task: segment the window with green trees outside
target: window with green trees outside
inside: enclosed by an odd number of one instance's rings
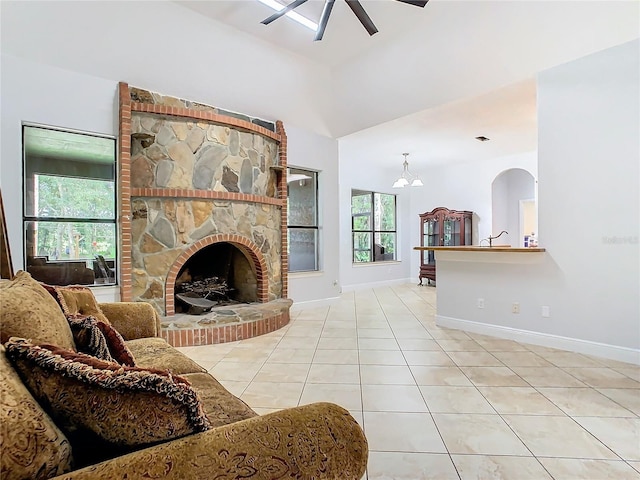
[[[352,215],[353,263],[363,263],[396,260],[396,245],[397,241],[396,222],[396,195],[353,189],[351,196]]]
[[[50,127],[23,125],[24,176],[24,198],[25,266],[35,279],[48,283],[62,285],[72,283],[87,284],[114,284],[117,254],[115,162],[116,154],[116,143],[114,138],[85,133],[66,131]]]

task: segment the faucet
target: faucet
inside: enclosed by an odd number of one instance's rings
[[[489,247],[492,247],[492,240],[498,238],[503,234],[508,234],[508,232],[503,230],[497,235],[493,237],[491,236],[490,235],[487,239],[489,242]]]

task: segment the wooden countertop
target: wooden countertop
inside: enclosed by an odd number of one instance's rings
[[[423,251],[429,250],[436,251],[445,251],[476,252],[520,253],[528,253],[545,252],[547,249],[538,247],[528,248],[518,248],[505,245],[498,245],[490,247],[486,246],[474,246],[468,245],[466,246],[430,246],[424,247],[418,246],[414,247],[414,250]]]

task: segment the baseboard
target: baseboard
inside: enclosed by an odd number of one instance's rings
[[[436,325],[444,327],[458,329],[475,333],[488,335],[500,338],[518,341],[524,343],[559,349],[640,365],[640,350],[578,339],[531,331],[516,329],[509,327],[488,324],[438,315],[436,315]]]
[[[404,279],[388,280],[350,285],[342,285],[342,292],[349,292],[362,290],[374,288],[385,287],[396,285],[402,285],[408,283],[416,283],[415,279],[407,278],[402,278]]]
[[[330,306],[335,304],[339,302],[339,297],[330,297],[316,300],[304,301],[294,301],[290,311],[298,311],[303,309],[324,307],[325,306]]]

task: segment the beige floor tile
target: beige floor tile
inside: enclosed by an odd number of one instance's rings
[[[515,341],[511,340],[502,339],[498,339],[491,337],[481,338],[473,337],[476,341],[488,351],[492,352],[503,351],[529,351],[527,347]]]
[[[438,339],[437,342],[443,350],[448,352],[453,351],[485,351],[485,349],[479,344],[473,340],[464,340],[442,339]]]
[[[315,349],[317,346],[319,341],[319,337],[283,337],[279,343],[277,347],[279,349],[283,348],[288,349]]]
[[[471,386],[472,384],[466,375],[457,367],[425,366],[411,366],[410,368],[418,385],[465,386]]]
[[[314,364],[311,365],[307,380],[308,383],[336,383],[359,384],[360,382],[359,365],[345,365],[323,364]]]
[[[430,414],[426,413],[402,413],[374,412],[364,411],[365,432],[371,451],[401,452],[446,453],[445,447]]]
[[[636,361],[639,363],[631,363],[598,357],[588,356],[590,358],[601,364],[602,366],[606,366],[612,368],[633,368],[640,369],[640,354],[636,355]]]
[[[338,350],[340,349],[324,350],[320,349],[315,352],[315,356],[313,358],[313,363],[338,364],[358,364],[358,360],[359,354],[358,350]]]
[[[635,389],[596,389],[601,393],[605,395],[620,405],[640,416],[640,393]]]
[[[573,459],[569,458],[545,458],[543,457],[539,459],[542,464],[551,474],[555,480],[598,479],[635,480],[640,480],[640,473],[636,471],[624,461],[604,460]]]
[[[452,459],[462,480],[552,480],[552,478],[539,463],[537,459],[530,457],[504,456],[468,455],[453,455]]]
[[[558,351],[560,352],[553,352],[544,354],[544,358],[556,366],[561,367],[601,367],[602,364],[579,353]]]
[[[433,417],[448,450],[452,454],[514,455],[525,456],[531,455],[525,446],[498,415],[474,414],[446,414],[434,413]]]
[[[424,398],[431,413],[474,413],[495,414],[495,411],[475,387],[439,386],[419,386]]]
[[[466,352],[457,351],[453,352],[448,352],[448,354],[455,364],[461,367],[464,366],[505,366],[499,360],[490,353],[478,351],[479,352]]]
[[[330,402],[335,403],[349,410],[362,411],[362,405],[360,384],[317,384],[307,383],[304,387],[300,401],[300,405],[318,402]]]
[[[640,367],[635,366],[633,367],[628,367],[622,368],[618,367],[614,367],[614,370],[638,382],[640,382]]]
[[[218,381],[226,380],[241,381],[251,381],[263,365],[263,362],[253,363],[231,362],[220,362],[209,371]]]
[[[243,340],[239,342],[236,348],[247,348],[251,349],[258,348],[275,348],[280,341],[283,336],[273,337],[268,337],[266,334],[261,336]]]
[[[240,397],[245,390],[248,386],[250,382],[248,381],[239,381],[219,379],[218,381],[222,384],[225,389],[226,389],[234,395]]]
[[[633,467],[636,471],[640,473],[640,462],[631,461],[627,461],[628,464]]]
[[[432,337],[437,340],[440,339],[448,339],[469,340],[471,339],[466,333],[460,330],[457,330],[440,327],[430,328],[427,330]]]
[[[253,350],[244,348],[236,348],[224,356],[224,358],[220,361],[239,362],[262,362],[266,361],[271,354],[274,349],[257,349]]]
[[[310,364],[293,363],[289,364],[279,363],[265,363],[253,379],[256,382],[292,383],[306,382],[305,381],[310,368]]]
[[[377,385],[379,384],[386,385],[415,385],[416,383],[408,366],[372,365],[360,365],[361,384]]]
[[[640,419],[636,418],[618,418],[596,417],[573,417],[577,422],[622,458],[627,460],[640,461]]]
[[[442,349],[436,340],[428,339],[398,339],[398,343],[403,351],[441,351]]]
[[[314,349],[299,349],[281,348],[279,347],[275,349],[267,360],[267,363],[310,363],[313,359],[315,351]]]
[[[426,404],[417,386],[401,385],[362,385],[363,411],[386,412],[428,412]]]
[[[501,414],[552,415],[561,416],[565,414],[544,396],[535,389],[531,387],[478,387],[479,390],[496,410]]]
[[[445,454],[413,453],[399,452],[383,452],[371,451],[369,456],[368,469],[368,480],[458,480],[458,476],[449,456]]]
[[[404,355],[400,351],[388,350],[359,350],[359,361],[361,365],[407,365]]]
[[[297,406],[305,383],[283,383],[276,385],[271,382],[252,382],[245,390],[240,398],[247,403],[250,407],[283,409]]]
[[[506,365],[509,366],[521,366],[544,367],[553,367],[553,365],[540,356],[532,352],[516,352],[512,351],[508,352],[501,352],[492,352],[492,354]]]
[[[399,350],[399,345],[395,339],[381,338],[360,338],[358,341],[358,348],[361,350]]]
[[[357,337],[357,331],[355,327],[349,328],[330,328],[326,327],[322,330],[321,337],[326,338],[353,338]]]
[[[359,328],[356,335],[360,338],[394,338],[393,331],[388,327],[386,328]]]
[[[538,390],[566,413],[571,416],[588,416],[611,417],[637,417],[634,413],[628,410],[599,392],[591,388],[539,388]]]
[[[640,383],[628,377],[609,368],[575,368],[563,368],[566,372],[572,375],[588,385],[598,388],[631,388],[640,389]]]
[[[280,411],[283,409],[275,408],[263,408],[256,407],[252,408],[257,414],[261,416]]]
[[[404,356],[408,364],[410,365],[439,366],[455,366],[455,364],[451,358],[443,351],[403,351]]]
[[[613,459],[617,458],[615,454],[592,436],[589,432],[582,428],[571,418],[556,416],[539,416],[503,415],[504,419],[533,453],[536,456],[603,459]]]
[[[510,368],[528,383],[535,387],[583,387],[587,385],[557,367],[518,367],[514,366]]]
[[[424,327],[412,327],[410,328],[393,328],[393,333],[397,339],[432,339],[431,335],[427,331]]]
[[[356,337],[351,337],[347,338],[320,338],[320,339],[317,345],[317,349],[326,349],[333,350],[337,349],[354,350],[358,348],[358,341]]]
[[[510,386],[514,387],[521,386],[529,386],[524,380],[507,367],[501,366],[491,367],[460,367],[464,374],[477,386],[486,386],[505,387]]]

